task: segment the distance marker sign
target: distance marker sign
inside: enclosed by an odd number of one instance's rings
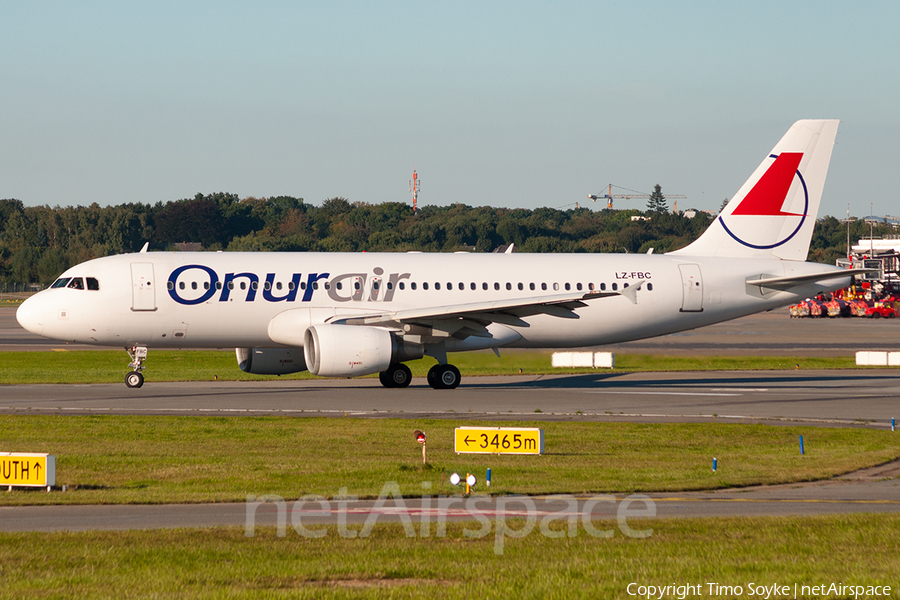
[[[534,428],[495,427],[460,427],[455,429],[455,443],[454,447],[456,453],[511,454],[529,454],[538,455],[543,454],[544,448],[543,429]]]

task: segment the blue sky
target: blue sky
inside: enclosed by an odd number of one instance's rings
[[[899,3],[895,2],[491,2],[14,2],[1,0],[0,29],[0,198],[19,198],[28,205],[77,205],[167,201],[220,190],[246,196],[294,195],[316,204],[335,195],[362,202],[410,201],[408,182],[415,167],[422,182],[420,204],[467,204],[534,208],[570,206],[609,184],[647,192],[658,182],[665,192],[688,195],[678,206],[714,209],[734,193],[791,124],[799,118],[840,118],[841,122],[820,214],[870,214],[900,214],[892,189],[900,151]],[[644,208],[644,201],[622,201],[616,206]]]

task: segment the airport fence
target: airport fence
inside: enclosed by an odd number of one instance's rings
[[[48,285],[36,283],[0,282],[0,303],[5,303],[21,301],[39,291],[45,289]]]

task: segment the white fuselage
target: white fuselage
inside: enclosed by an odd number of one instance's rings
[[[284,331],[275,342],[270,326],[276,316],[288,310],[309,309],[306,324],[322,323],[335,318],[430,307],[458,307],[474,303],[592,291],[621,291],[628,285],[641,284],[632,300],[622,295],[592,299],[575,311],[577,319],[544,314],[520,317],[523,323],[504,324],[491,339],[473,338],[448,344],[449,351],[491,347],[584,347],[641,339],[699,327],[786,305],[819,292],[847,286],[850,277],[833,278],[837,267],[779,259],[694,257],[680,255],[590,254],[262,253],[153,253],[128,254],[91,260],[69,269],[60,278],[95,278],[98,290],[58,287],[38,293],[20,308],[18,317],[23,326],[43,336],[72,342],[123,347],[140,345],[152,348],[193,347],[197,348],[302,346],[303,330],[286,336],[297,341],[286,345]],[[820,273],[832,274],[832,278],[806,283],[786,291],[769,290],[746,284],[746,280]]]

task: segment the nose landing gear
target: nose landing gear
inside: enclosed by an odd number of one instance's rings
[[[147,347],[141,346],[134,346],[126,349],[131,359],[129,365],[133,370],[126,375],[125,380],[126,386],[130,388],[140,388],[144,382],[144,378],[142,374],[144,367],[144,363],[148,353]]]

